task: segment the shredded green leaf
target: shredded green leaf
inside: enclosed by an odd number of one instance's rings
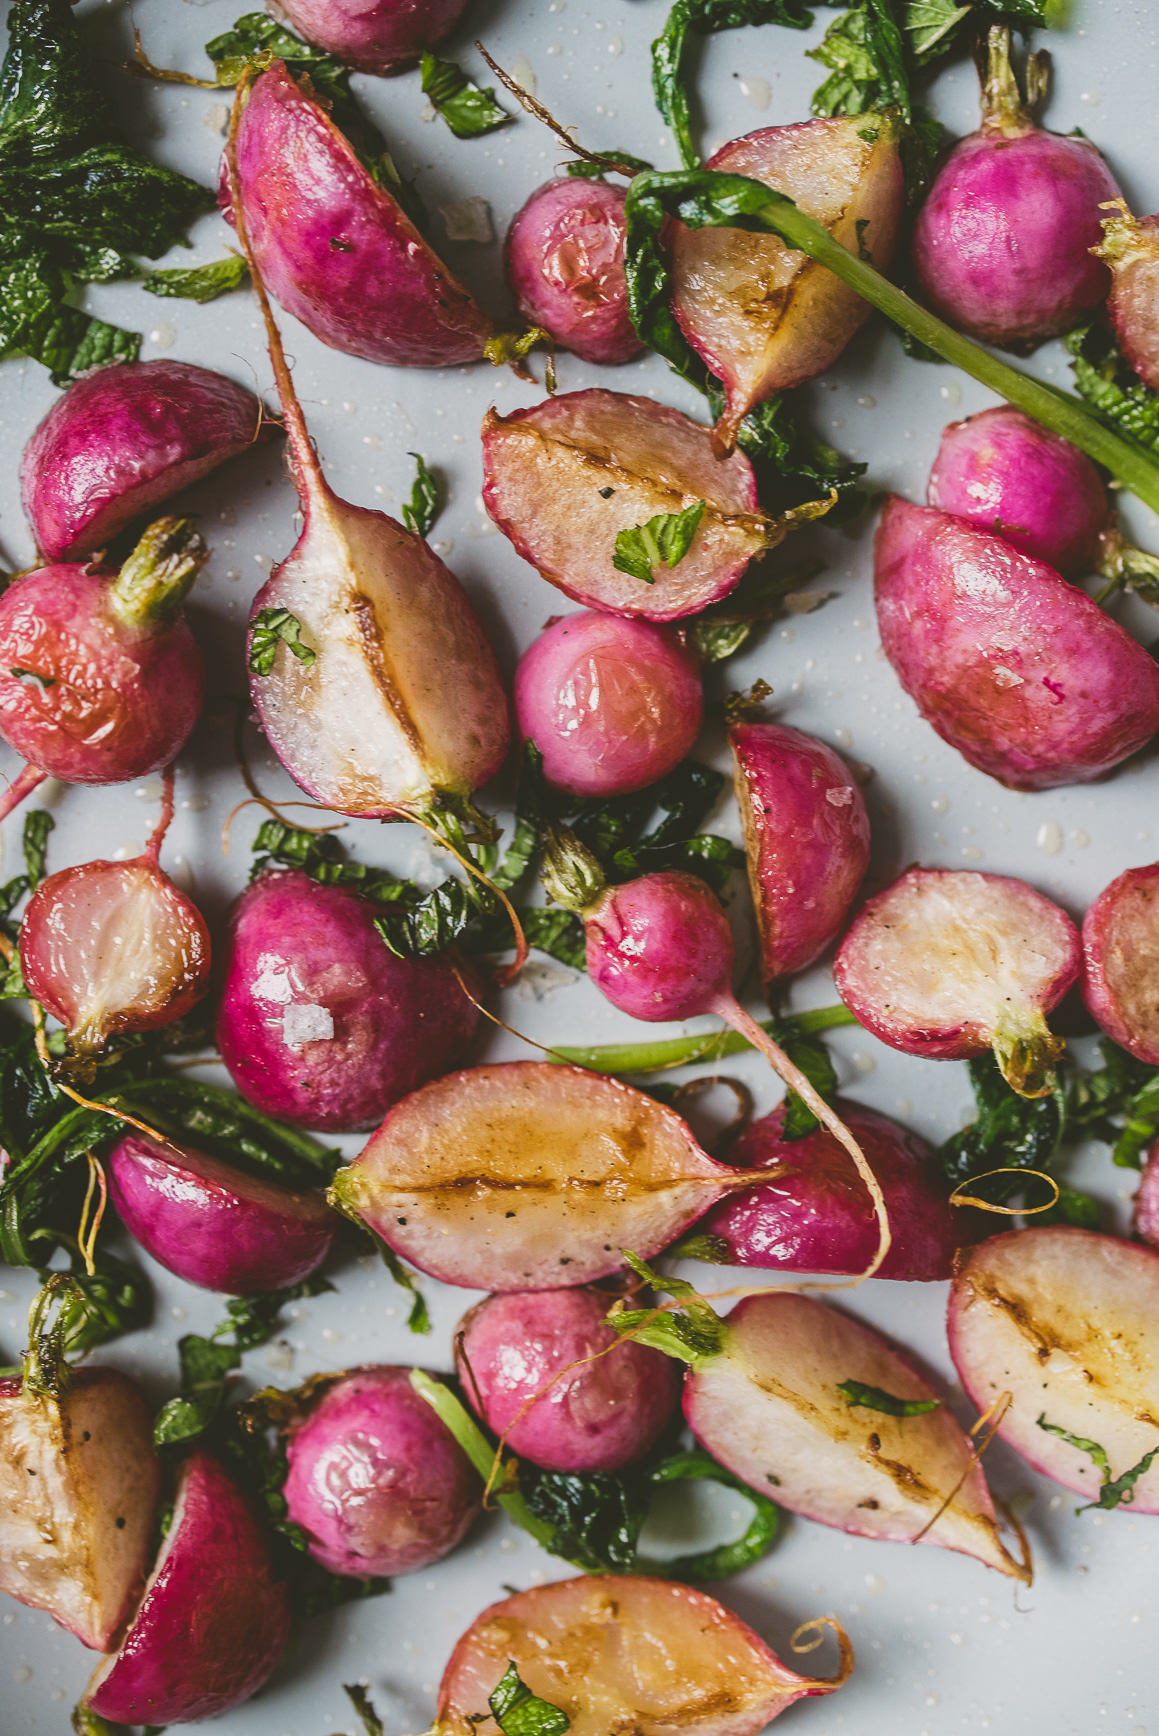
[[[642,525],[620,531],[617,535],[612,564],[618,570],[649,584],[655,583],[654,569],[661,565],[670,569],[676,566],[688,552],[705,511],[706,503],[702,499],[676,513],[658,514]]]
[[[503,1736],[563,1736],[570,1727],[570,1720],[561,1709],[533,1694],[520,1677],[515,1661],[509,1661],[507,1670],[489,1697],[488,1704]]]
[[[1152,453],[1159,453],[1159,396],[1142,382],[1123,356],[1107,323],[1101,318],[1088,321],[1066,334],[1062,340],[1072,359],[1071,364],[1077,390],[1109,424]]]
[[[206,303],[241,286],[247,276],[248,269],[243,255],[231,253],[221,259],[194,268],[156,270],[142,278],[142,287],[152,294]]]
[[[779,24],[798,29],[808,28],[813,23],[813,13],[803,0],[675,0],[661,34],[652,44],[652,83],[657,109],[672,129],[684,165],[694,167],[700,160],[693,140],[691,110],[685,61],[689,34],[706,35],[750,25]]]
[[[846,1398],[851,1407],[863,1407],[897,1418],[908,1418],[927,1414],[940,1407],[942,1401],[936,1398],[927,1400],[905,1400],[880,1388],[851,1379],[839,1383],[838,1389]]]
[[[1100,1474],[1100,1488],[1097,1500],[1075,1511],[1080,1512],[1093,1509],[1112,1510],[1121,1505],[1129,1505],[1134,1499],[1135,1486],[1159,1454],[1159,1443],[1148,1451],[1139,1462],[1117,1478],[1113,1478],[1107,1453],[1099,1443],[1076,1435],[1062,1427],[1046,1420],[1045,1413],[1041,1413],[1036,1421],[1038,1427],[1065,1440],[1068,1444],[1089,1455]]]
[[[302,640],[302,623],[286,608],[267,608],[260,611],[252,623],[250,632],[249,669],[258,676],[269,676],[273,670],[279,645],[284,643],[296,658],[307,668],[316,661],[316,652]]]
[[[366,1736],[384,1736],[384,1726],[371,1701],[368,1690],[360,1684],[344,1684],[344,1691],[351,1703],[362,1725]]]
[[[447,123],[454,135],[459,138],[476,137],[496,129],[514,118],[496,103],[493,87],[480,88],[473,83],[457,64],[441,60],[427,50],[421,57],[421,87],[437,112]]]
[[[444,491],[438,479],[428,468],[422,457],[416,452],[407,454],[416,460],[416,478],[409,501],[404,503],[401,510],[404,523],[413,534],[423,538],[427,537],[442,509],[444,502]]]

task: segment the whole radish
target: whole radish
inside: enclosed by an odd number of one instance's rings
[[[948,321],[979,339],[1007,346],[1026,347],[1066,330],[1106,296],[1110,282],[1107,267],[1091,253],[1101,239],[1100,206],[1119,197],[1120,189],[1096,147],[1080,135],[1063,136],[1040,129],[1031,117],[1045,91],[1045,70],[1033,55],[1027,69],[1028,101],[1024,102],[1010,63],[1010,29],[996,25],[990,28],[981,129],[955,146],[940,169],[914,226],[911,255],[923,294]]]
[[[1106,487],[1095,465],[1075,447],[1011,405],[999,405],[946,428],[929,478],[927,504],[999,536],[1032,557],[1046,562],[1071,579],[1094,568],[1111,518]]]
[[[448,1429],[411,1387],[408,1369],[374,1365],[311,1381],[299,1396],[297,1413],[286,1428],[287,1475],[284,1486],[287,1517],[305,1531],[311,1556],[333,1574],[357,1577],[390,1575],[418,1570],[440,1559],[460,1542],[481,1510],[481,1481]]]
[[[883,648],[901,682],[931,726],[972,764],[1013,789],[1034,790],[1095,780],[1147,744],[1159,728],[1159,667],[1137,641],[1051,566],[1022,552],[1006,540],[944,513],[893,497],[885,505],[875,544],[875,599]]]
[[[297,1191],[247,1173],[193,1148],[131,1132],[113,1148],[105,1162],[111,1200],[125,1228],[160,1264],[192,1284],[233,1295],[259,1294],[299,1284],[322,1264],[332,1245],[339,1222],[319,1194]]]
[[[249,228],[251,212],[240,193],[245,128],[274,65],[248,92],[245,77],[239,86],[226,158],[235,221],[262,311],[274,373],[285,416],[291,462],[305,523],[292,553],[275,567],[252,606],[249,645],[251,692],[268,740],[287,770],[311,796],[340,811],[381,817],[432,816],[445,804],[462,805],[498,768],[508,748],[509,707],[493,652],[479,620],[457,580],[422,539],[382,513],[352,506],[332,493],[318,464],[272,314]]]
[[[21,473],[24,509],[43,557],[51,561],[76,559],[102,549],[132,522],[255,443],[264,431],[262,406],[253,393],[218,373],[188,363],[159,359],[106,366],[72,383],[35,430],[24,450]]]
[[[350,887],[323,884],[301,870],[265,871],[239,898],[230,917],[216,1032],[221,1055],[242,1095],[258,1108],[292,1122],[332,1131],[360,1131],[376,1126],[393,1103],[427,1079],[461,1063],[481,1016],[461,984],[475,979],[469,967],[446,956],[401,958],[391,951],[376,928],[377,906]]]
[[[638,1460],[654,1446],[670,1422],[678,1400],[679,1378],[672,1362],[654,1349],[620,1340],[604,1320],[612,1299],[602,1290],[583,1288],[509,1293],[489,1296],[464,1315],[455,1337],[456,1364],[465,1397],[482,1420],[518,1456],[546,1469],[568,1473],[614,1472]]]
[[[1112,202],[1116,208],[1103,217],[1103,239],[1096,251],[1110,269],[1112,281],[1106,308],[1118,342],[1131,366],[1150,389],[1159,391],[1159,215],[1135,220],[1122,198]]]
[[[586,937],[586,961],[590,978],[614,1006],[648,1022],[680,1020],[709,1013],[720,1018],[766,1056],[776,1073],[848,1152],[872,1200],[878,1235],[876,1251],[864,1274],[871,1277],[888,1254],[890,1243],[888,1216],[878,1181],[855,1137],[786,1053],[738,1003],[731,986],[736,953],[727,916],[712,890],[695,875],[678,870],[646,874],[619,886],[608,886],[598,861],[574,835],[555,828],[549,830],[543,879],[552,899],[582,915]]]
[[[1128,870],[1103,890],[1088,909],[1082,927],[1085,970],[1083,992],[1088,1009],[1101,1028],[1120,1046],[1148,1065],[1159,1064],[1159,863]]]
[[[200,912],[159,867],[159,851],[173,813],[172,772],[168,772],[161,819],[142,855],[127,862],[93,861],[62,870],[41,882],[27,905],[20,929],[20,958],[29,993],[67,1030],[70,1053],[84,1071],[113,1036],[155,1029],[185,1016],[208,989],[211,959],[210,932]]]
[[[839,934],[868,867],[870,847],[869,819],[863,798],[844,760],[824,743],[789,726],[736,719],[729,727],[737,799],[744,829],[747,868],[760,941],[762,978],[766,986],[813,963]]]
[[[914,868],[865,904],[843,940],[834,965],[834,978],[842,999],[866,1029],[903,1053],[934,1059],[962,1059],[992,1051],[1009,1085],[1023,1097],[1045,1096],[1053,1087],[1053,1067],[1065,1047],[1047,1028],[1046,1018],[1080,977],[1082,961],[1079,933],[1064,911],[1020,880],[976,872]]]
[[[671,628],[595,612],[585,612],[557,619],[535,640],[520,660],[513,689],[519,733],[539,749],[546,781],[577,796],[614,796],[644,788],[670,772],[690,750],[700,730],[703,711],[702,681],[696,657]]]
[[[628,314],[627,287],[623,262],[625,234],[625,191],[604,181],[565,177],[548,182],[532,194],[509,225],[505,248],[506,274],[520,311],[529,322],[548,331],[558,344],[592,363],[615,364],[631,360],[644,350]]]
[[[361,70],[374,73],[390,72],[410,61],[445,37],[463,13],[468,0],[278,0],[277,11],[303,39]]]
[[[55,564],[22,574],[0,596],[0,734],[28,764],[27,773],[0,803],[1,818],[46,775],[71,783],[110,785],[145,776],[171,761],[188,740],[201,711],[205,681],[203,658],[182,612],[183,600],[209,553],[189,520],[166,518],[152,524],[116,574],[82,565]]]
[[[691,231],[677,224],[672,233],[672,308],[687,340],[725,387],[725,407],[713,435],[720,451],[732,450],[740,423],[750,409],[779,392],[815,377],[833,364],[869,315],[869,306],[832,275],[778,239],[718,227]],[[894,250],[904,207],[904,182],[895,124],[886,116],[862,114],[824,118],[758,131],[725,145],[705,165],[707,169],[748,176],[785,193],[845,246],[887,269]]]

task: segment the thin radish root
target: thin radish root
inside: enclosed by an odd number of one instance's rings
[[[800,1624],[789,1640],[791,1648],[797,1655],[805,1655],[817,1649],[823,1643],[826,1629],[835,1636],[840,1650],[840,1667],[835,1677],[810,1679],[807,1686],[831,1689],[840,1688],[848,1679],[853,1669],[855,1660],[853,1647],[848,1635],[836,1618],[829,1616],[820,1616]],[[812,1635],[808,1640],[803,1639],[804,1635]]]
[[[1053,1177],[1042,1171],[1014,1166],[1003,1166],[971,1177],[954,1190],[949,1199],[949,1204],[954,1207],[970,1207],[994,1214],[1012,1217],[1033,1215],[1050,1210],[1057,1204],[1061,1194],[1060,1186]],[[1034,1177],[1044,1181],[1054,1190],[1051,1199],[1039,1205],[1010,1207],[1002,1204],[993,1203],[964,1191],[968,1186],[991,1177],[1005,1174],[1015,1174],[1025,1178]]]

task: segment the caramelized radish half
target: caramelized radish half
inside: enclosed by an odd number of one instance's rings
[[[850,928],[837,955],[833,972],[841,998],[865,1028],[901,1052],[932,1059],[963,1059],[992,1050],[1008,1083],[1023,1096],[1043,1096],[1051,1089],[1051,1071],[1064,1045],[1050,1033],[1045,1020],[1081,974],[1081,947],[1076,927],[1060,908],[1020,880],[974,872],[914,868],[866,904]]]
[[[472,1068],[426,1085],[399,1103],[351,1166],[339,1172],[330,1194],[338,1208],[360,1218],[394,1250],[431,1275],[453,1284],[503,1291],[570,1287],[609,1274],[622,1266],[624,1247],[661,1250],[729,1188],[747,1183],[703,1154],[682,1118],[653,1099],[613,1079],[574,1067],[525,1061]]]
[[[713,455],[710,431],[677,411],[642,397],[594,389],[552,397],[539,405],[502,416],[491,408],[483,421],[484,501],[489,513],[520,554],[564,593],[595,609],[662,622],[692,615],[733,590],[753,557],[781,540],[785,530],[762,515],[752,465],[739,453],[722,462]],[[647,524],[654,516],[681,512],[703,501],[705,509],[687,552],[674,566],[655,565],[651,583],[619,570],[613,565],[618,534]]]
[[[998,1433],[1036,1469],[1101,1506],[1124,1504],[1139,1513],[1159,1513],[1159,1253],[1115,1238],[1070,1227],[1048,1226],[994,1236],[980,1244],[963,1263],[951,1289],[948,1318],[949,1348],[964,1386],[979,1409],[1000,1405]],[[1133,1470],[1138,1476],[1117,1491],[1111,1486]],[[1093,1444],[1105,1456],[1101,1465],[1088,1449]]]
[[[469,1736],[489,1715],[489,1699],[512,1662],[531,1692],[563,1713],[571,1736],[607,1736],[614,1730],[652,1736],[755,1736],[798,1698],[833,1692],[848,1676],[852,1655],[841,1675],[829,1681],[803,1677],[786,1666],[742,1620],[704,1592],[655,1578],[603,1575],[564,1580],[519,1593],[486,1609],[458,1642],[441,1681],[433,1736]]]
[[[1082,929],[1085,970],[1083,992],[1087,1007],[1101,1028],[1119,1045],[1144,1062],[1159,1066],[1159,863],[1126,871],[1104,889],[1087,911]]]
[[[732,450],[740,421],[754,406],[827,370],[869,316],[870,307],[826,270],[777,238],[727,229],[686,230],[681,224],[672,231],[673,310],[687,339],[724,386],[727,404],[714,433],[721,450]],[[847,248],[886,270],[893,255],[904,204],[904,183],[895,124],[887,117],[862,113],[761,130],[726,144],[704,167],[746,176],[784,193]]]
[[[171,1521],[140,1605],[118,1650],[98,1666],[85,1693],[83,1708],[115,1723],[158,1725],[190,1723],[219,1714],[249,1698],[268,1679],[289,1636],[290,1610],[286,1590],[274,1579],[266,1538],[245,1496],[215,1459],[196,1450],[180,1468]]]
[[[737,799],[744,829],[748,874],[760,939],[762,976],[766,984],[801,970],[814,961],[836,937],[844,923],[868,867],[870,847],[869,819],[863,798],[843,758],[824,743],[791,727],[774,723],[734,722],[729,726]]]

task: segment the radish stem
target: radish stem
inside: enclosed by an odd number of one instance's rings
[[[613,1075],[645,1074],[703,1061],[711,1061],[753,1049],[753,1044],[738,1031],[711,1031],[689,1036],[634,1043],[588,1046],[555,1046],[545,1051],[547,1059]],[[807,1010],[783,1020],[768,1020],[759,1027],[768,1034],[778,1033],[785,1041],[804,1035],[857,1024],[855,1016],[842,1005]]]

